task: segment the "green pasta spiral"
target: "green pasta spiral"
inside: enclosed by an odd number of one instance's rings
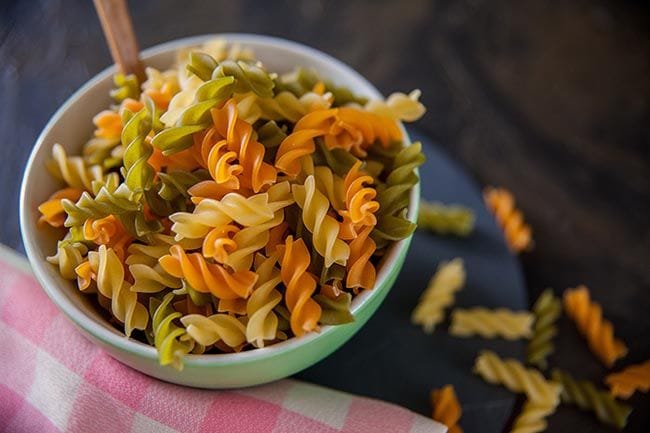
[[[125,109],[122,117],[124,125],[121,136],[122,144],[124,148],[122,174],[125,180],[125,184],[134,192],[138,192],[149,189],[153,181],[154,173],[154,169],[148,162],[149,157],[153,154],[153,147],[145,140],[152,127],[149,111],[144,107],[135,114]]]
[[[314,155],[314,164],[329,166],[333,172],[339,176],[344,177],[359,160],[349,152],[343,149],[328,149],[323,141],[320,137],[315,139],[316,145],[316,152]]]
[[[191,352],[193,348],[193,341],[187,338],[187,333],[185,329],[175,324],[174,321],[181,318],[182,314],[176,311],[172,308],[171,303],[175,296],[173,293],[169,293],[163,297],[162,301],[155,298],[150,298],[149,312],[152,318],[152,329],[154,345],[158,350],[160,365],[172,365],[178,369],[182,369],[182,364],[181,360],[183,356]]]
[[[167,156],[179,152],[192,146],[193,142],[193,134],[208,128],[210,121],[210,110],[218,105],[232,95],[235,78],[231,76],[214,79],[206,82],[197,89],[194,103],[183,111],[175,126],[162,130],[155,135],[152,141],[153,146],[161,150],[163,154]]]
[[[471,209],[462,206],[454,205],[446,205],[439,203],[432,203],[421,200],[418,217],[418,227],[425,229],[438,234],[445,235],[450,234],[463,237],[468,236],[472,231],[474,227],[475,216]]]
[[[409,192],[419,179],[414,170],[425,162],[425,158],[421,150],[421,143],[417,142],[405,147],[396,155],[392,165],[392,170],[386,179],[385,184],[378,188],[377,200],[380,204],[380,208],[377,213],[378,222],[371,235],[378,247],[383,247],[390,241],[395,241],[405,238],[415,230],[416,226],[405,217],[405,212],[409,202]]]
[[[350,307],[352,298],[351,293],[343,292],[334,300],[324,295],[320,294],[315,295],[313,298],[322,308],[322,314],[319,323],[326,325],[336,325],[354,322],[354,317],[350,311]]]
[[[552,289],[548,288],[539,296],[532,309],[535,316],[535,321],[533,331],[533,336],[528,345],[527,350],[527,362],[542,368],[547,368],[547,357],[553,352],[554,348],[552,341],[557,332],[556,322],[561,313],[562,305],[560,299],[554,296]]]
[[[136,76],[132,74],[127,75],[120,73],[114,75],[113,80],[115,87],[114,89],[110,91],[110,95],[118,104],[128,98],[137,100],[140,96],[140,84]]]
[[[187,190],[192,186],[202,181],[210,178],[209,174],[206,170],[200,169],[192,172],[181,170],[174,170],[167,173],[161,172],[158,173],[159,180],[150,191],[145,192],[147,202],[151,210],[156,214],[162,216],[168,216],[176,212],[185,212],[189,210],[188,201],[190,196]]]
[[[331,93],[334,99],[333,104],[334,107],[343,106],[352,103],[364,105],[368,102],[367,98],[361,97],[356,95],[346,87],[337,86],[330,81],[321,79],[317,73],[310,69],[298,68],[293,72],[276,78],[275,83],[276,93],[283,91],[288,91],[299,97],[313,90],[314,86],[319,82],[323,82],[325,86],[325,90]]]
[[[258,141],[264,145],[266,149],[264,156],[265,161],[270,163],[274,162],[279,147],[282,141],[287,137],[286,128],[278,126],[278,124],[274,121],[268,121],[258,128],[256,131],[258,135]]]
[[[561,394],[561,398],[563,402],[577,405],[580,409],[592,411],[601,422],[611,425],[619,429],[623,429],[627,423],[627,419],[632,410],[631,407],[617,401],[609,392],[597,389],[594,384],[588,381],[581,381],[575,380],[569,373],[556,369],[552,373],[552,379],[562,384],[563,390]]]

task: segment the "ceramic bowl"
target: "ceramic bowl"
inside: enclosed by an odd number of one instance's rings
[[[160,366],[155,348],[126,337],[103,317],[88,299],[75,288],[72,283],[60,277],[56,269],[44,259],[56,249],[56,232],[37,228],[38,212],[36,207],[61,186],[53,180],[45,168],[45,162],[50,158],[52,146],[60,142],[69,154],[79,154],[82,145],[93,133],[92,116],[110,105],[109,94],[115,69],[111,67],[103,71],[73,94],[53,116],[37,139],[25,170],[20,199],[21,228],[24,245],[35,274],[49,297],[88,339],[97,344],[117,360],[148,375],[173,383],[202,388],[226,388],[252,386],[287,377],[308,367],[329,355],[347,341],[363,326],[384,300],[402,267],[411,239],[405,239],[392,245],[379,267],[375,289],[362,293],[353,300],[352,309],[355,319],[353,323],[336,326],[323,326],[320,332],[288,340],[268,347],[232,354],[188,355],[184,361],[184,369],[180,372],[168,366]],[[357,72],[329,55],[297,43],[265,36],[241,34],[224,34],[187,38],[163,44],[144,51],[141,56],[145,64],[160,69],[171,67],[175,60],[175,53],[180,49],[197,46],[209,39],[218,37],[253,49],[257,57],[271,70],[281,72],[289,71],[298,66],[314,68],[327,78],[338,84],[347,86],[358,94],[373,98],[382,97],[377,89]],[[419,199],[419,186],[412,189],[409,219],[415,220]],[[404,130],[406,145],[411,143]]]

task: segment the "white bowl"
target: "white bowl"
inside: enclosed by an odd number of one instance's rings
[[[21,229],[24,245],[35,274],[49,297],[82,332],[86,337],[100,346],[117,360],[144,373],[170,382],[204,388],[224,388],[256,385],[286,377],[308,367],[333,352],[352,336],[368,319],[384,299],[402,266],[411,238],[395,243],[386,255],[378,272],[376,287],[372,290],[363,292],[353,300],[352,311],[355,317],[355,323],[337,326],[324,326],[319,333],[313,333],[264,348],[233,354],[187,355],[183,372],[159,365],[155,348],[126,337],[109,323],[96,309],[87,297],[80,293],[71,282],[63,279],[54,267],[44,259],[55,252],[57,239],[55,230],[37,228],[38,212],[36,207],[63,185],[53,180],[45,168],[45,162],[51,158],[52,145],[61,143],[69,154],[79,154],[83,144],[93,133],[92,117],[110,104],[109,93],[115,68],[110,67],[99,74],[74,93],[52,117],[37,140],[26,167],[21,191],[20,206]],[[179,49],[197,46],[210,39],[218,37],[253,49],[257,57],[272,71],[287,72],[298,66],[316,69],[324,77],[352,89],[355,93],[371,98],[381,98],[379,91],[359,74],[346,65],[324,53],[297,43],[265,36],[242,34],[221,34],[188,38],[162,44],[144,51],[141,56],[145,64],[160,69],[170,68],[175,60],[175,54]],[[411,193],[410,220],[415,220],[419,198],[419,185]],[[405,144],[411,144],[405,130]]]

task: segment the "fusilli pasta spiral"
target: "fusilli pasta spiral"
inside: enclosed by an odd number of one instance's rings
[[[585,286],[579,286],[574,289],[567,289],[564,293],[563,301],[566,314],[575,321],[576,325],[580,331],[586,338],[591,350],[606,366],[611,367],[617,359],[621,358],[627,354],[627,347],[623,342],[614,337],[613,326],[609,321],[603,318],[601,306],[591,300],[588,288]]]
[[[431,401],[433,409],[432,414],[432,419],[440,422],[448,427],[448,433],[464,433],[458,423],[462,415],[462,410],[454,389],[452,385],[447,385],[439,389],[435,389],[431,391]]]
[[[575,380],[569,373],[556,369],[552,373],[553,380],[561,383],[563,388],[561,396],[563,402],[577,405],[580,409],[592,411],[601,422],[611,425],[619,429],[623,429],[627,423],[627,419],[632,410],[632,408],[617,401],[606,391],[597,389],[594,384],[588,381],[581,381]]]
[[[554,349],[552,341],[557,332],[556,322],[561,313],[561,302],[553,293],[552,289],[546,289],[540,296],[534,304],[532,309],[535,316],[533,335],[528,345],[527,352],[527,362],[541,368],[546,368],[547,364],[546,358],[552,353]]]
[[[530,249],[533,245],[531,231],[530,227],[525,223],[521,211],[515,208],[515,200],[511,193],[505,189],[499,188],[487,187],[484,191],[484,199],[489,210],[494,214],[497,221],[503,230],[507,243],[511,250],[517,253]]]
[[[533,316],[528,312],[514,312],[510,310],[502,308],[491,310],[481,307],[476,307],[471,309],[455,309],[452,313],[452,319],[450,329],[450,334],[455,336],[464,337],[475,335],[479,335],[486,338],[502,337],[508,340],[531,337],[532,333]]]
[[[616,397],[628,399],[635,391],[639,390],[644,393],[650,391],[650,359],[640,364],[631,365],[616,373],[609,374],[604,380],[610,388],[610,393]]]
[[[444,310],[454,302],[454,295],[458,291],[465,285],[466,275],[462,259],[457,258],[447,262],[443,262],[439,264],[438,269],[429,282],[427,287],[420,297],[419,302],[412,314],[411,319],[412,323],[423,327],[425,333],[432,333],[436,325],[444,319]]]
[[[272,309],[282,301],[282,295],[276,288],[281,282],[280,272],[275,266],[280,255],[276,252],[269,256],[268,258],[260,254],[256,256],[255,262],[255,269],[259,277],[254,290],[247,302],[246,308],[246,312],[249,318],[246,327],[246,340],[251,343],[256,347],[264,347],[265,341],[269,341],[276,338],[278,325],[278,318]]]
[[[474,213],[469,209],[462,206],[454,205],[446,205],[435,202],[429,202],[422,200],[420,204],[418,216],[418,227],[425,229],[438,234],[445,235],[450,234],[463,237],[468,235],[473,231],[475,218]]]

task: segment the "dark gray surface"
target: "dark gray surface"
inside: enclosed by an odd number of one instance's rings
[[[256,32],[297,40],[336,56],[368,77],[383,93],[420,87],[429,112],[416,126],[442,146],[482,184],[503,185],[513,190],[534,230],[536,250],[521,257],[531,298],[550,285],[558,291],[585,282],[616,326],[616,333],[630,345],[630,354],[619,366],[650,358],[650,223],[650,131],[650,18],[648,2],[624,0],[496,0],[258,1],[139,0],[130,2],[138,35],[144,47],[184,36],[216,32]],[[0,241],[20,249],[17,204],[20,174],[35,138],[55,109],[78,87],[111,62],[90,1],[60,0],[0,0],[0,178],[2,199]],[[564,318],[552,363],[598,382],[608,371],[595,360],[571,324]],[[612,431],[598,424],[591,415],[566,407],[549,419],[549,432]],[[650,424],[650,395],[636,395],[631,401],[635,407],[627,431],[647,431]],[[407,269],[424,277],[434,269],[412,268],[410,260]],[[473,410],[470,406],[464,423],[474,423]],[[416,409],[425,410],[426,403],[420,399]]]

